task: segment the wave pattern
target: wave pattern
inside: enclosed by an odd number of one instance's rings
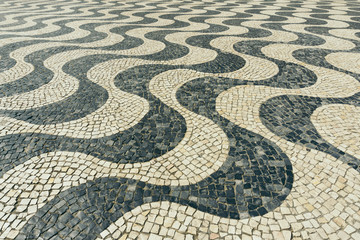
[[[136,1],[69,0],[51,2],[42,0],[16,1],[2,0],[0,7],[0,239],[247,239],[317,239],[336,238],[359,239],[360,213],[360,156],[359,151],[360,117],[360,4],[356,1],[234,1],[226,0],[168,1],[158,0]]]

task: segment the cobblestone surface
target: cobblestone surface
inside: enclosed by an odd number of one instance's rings
[[[149,239],[153,240],[234,239],[360,239],[360,3],[355,0],[342,1],[226,0],[169,1],[159,0],[136,1],[78,0],[47,1],[41,0],[0,0],[0,239]]]

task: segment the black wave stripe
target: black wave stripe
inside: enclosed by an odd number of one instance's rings
[[[243,168],[235,165],[243,162],[229,161],[227,166],[197,184],[179,187],[165,186],[157,186],[134,180],[119,178],[100,178],[62,192],[38,211],[28,222],[19,234],[17,239],[32,239],[37,238],[50,239],[56,235],[62,238],[94,239],[113,222],[129,211],[140,205],[157,201],[167,201],[174,202],[224,217],[228,217],[236,219],[252,216],[262,215],[278,206],[284,198],[283,193],[291,190],[280,191],[277,184],[273,183],[273,192],[261,187],[249,190],[249,184],[242,182],[241,175],[245,174]],[[266,177],[258,177],[265,181],[272,181],[271,177],[282,173],[272,169],[272,176]],[[283,176],[283,182],[278,183],[291,187],[287,179]],[[257,206],[265,200],[272,199],[261,206]],[[254,178],[253,174],[247,173],[249,179]],[[287,169],[289,174],[291,170]]]
[[[6,15],[2,14],[0,16],[0,23],[6,20],[5,16]],[[11,14],[11,13],[10,12],[10,14]]]
[[[2,27],[7,26],[3,24],[4,21],[10,18],[6,15],[10,15],[20,13],[20,12],[14,9],[12,10],[14,11],[9,11],[5,13],[7,14],[3,13],[0,13],[1,14],[0,17],[0,27]],[[1,7],[1,9],[4,9],[4,7]]]
[[[240,34],[236,36],[247,38],[258,38],[267,37],[272,35],[271,31],[270,31],[263,29],[254,28],[250,27],[246,27],[248,31],[248,32],[241,34]],[[224,24],[232,26],[242,26],[242,24],[240,24],[249,20],[245,18],[243,19],[234,19],[223,21]]]
[[[25,41],[16,43],[12,43],[0,48],[0,71],[3,72],[15,66],[16,62],[16,61],[9,56],[11,52],[19,48],[24,47],[35,44],[45,42],[47,41],[36,40],[34,41]],[[3,92],[5,91],[1,89],[1,84],[0,86],[0,95],[2,91]],[[13,35],[5,35],[8,37],[13,37]],[[2,96],[0,96],[0,97],[4,97]]]
[[[24,60],[30,63],[34,66],[34,70],[30,73],[22,78],[12,82],[0,85],[0,97],[4,97],[9,96],[26,92],[36,89],[45,84],[50,82],[53,77],[54,73],[44,66],[44,61],[48,58],[55,54],[62,52],[71,50],[78,49],[77,47],[58,47],[54,48],[49,48],[39,51],[30,54],[26,56]],[[12,66],[14,61],[8,62],[4,58],[6,67]],[[12,52],[7,46],[7,51]],[[30,45],[37,42],[32,41]]]
[[[290,63],[267,57],[261,52],[261,48],[262,48],[273,43],[273,42],[258,41],[254,40],[254,41],[241,42],[234,44],[234,49],[241,53],[247,54],[269,60],[277,64],[279,72],[276,76],[272,77],[270,83],[266,84],[268,86],[286,88],[294,89],[308,87],[316,83],[317,77],[312,71],[302,66],[292,63]],[[255,85],[263,85],[261,81],[259,82],[254,82]]]
[[[360,40],[360,32],[356,32],[358,33],[355,33],[356,37],[358,37]]]
[[[306,27],[303,29],[309,32],[309,33],[322,35],[325,36],[334,36],[328,32],[334,28],[324,27],[319,27],[309,26],[311,27]]]
[[[199,5],[197,6],[193,6],[192,9],[198,9],[207,11],[204,13],[197,14],[195,14],[199,16],[206,15],[221,15],[221,12],[220,11],[205,9],[205,8],[209,6],[203,5]]]
[[[165,37],[170,34],[178,32],[179,31],[169,30],[161,30],[159,31],[155,31],[145,34],[145,37],[148,39],[155,40],[161,42],[165,44],[165,48],[159,52],[143,56],[141,58],[146,60],[163,61],[175,59],[183,57],[190,53],[188,47],[178,44],[173,43],[166,40]]]
[[[13,96],[11,95],[19,94],[33,90],[49,82],[53,76],[53,72],[46,68],[43,64],[46,59],[57,53],[78,49],[90,49],[92,48],[69,47],[57,47],[53,48],[49,48],[32,53],[25,57],[25,61],[30,63],[34,66],[34,70],[29,74],[22,78],[10,83],[0,85],[0,97]],[[9,56],[11,52],[22,47],[24,47],[40,43],[44,43],[49,42],[42,40],[34,40],[30,41],[25,41],[7,45],[1,48],[0,71],[6,71],[15,65],[16,61]],[[98,48],[93,48],[93,49],[116,50],[121,50],[128,49],[139,46],[143,43],[143,40],[125,35],[124,33],[125,40],[120,43],[109,46]],[[67,42],[87,42],[89,38],[93,41],[99,40],[105,38],[106,34],[97,32],[92,29],[90,29],[91,34],[84,38]],[[99,25],[89,24],[93,28]],[[126,31],[130,28],[122,28]],[[134,29],[132,26],[130,29]]]
[[[25,239],[40,238],[49,239],[56,235],[62,238],[78,236],[83,239],[93,239],[97,236],[112,223],[129,211],[140,205],[157,201],[168,201],[190,206],[196,209],[223,217],[238,219],[262,215],[278,207],[290,192],[293,180],[292,166],[286,155],[275,145],[261,136],[241,128],[221,117],[215,110],[215,100],[217,95],[228,88],[244,83],[233,79],[213,78],[205,78],[192,81],[179,89],[177,96],[179,102],[192,111],[210,118],[222,127],[229,139],[230,145],[229,155],[226,161],[218,171],[196,184],[185,186],[157,186],[130,179],[104,178],[89,182],[65,191],[57,196],[38,211],[35,216],[31,218],[18,236]]]
[[[360,160],[336,148],[320,136],[310,119],[311,116],[316,109],[327,104],[349,104],[357,106],[360,106],[360,93],[353,96],[348,98],[320,98],[304,96],[299,96],[287,95],[275,97],[270,99],[261,105],[260,110],[260,116],[263,123],[268,129],[277,135],[291,142],[305,146],[310,149],[314,149],[325,152],[346,163],[360,172]]]
[[[51,9],[45,6],[48,4],[43,4],[41,5],[45,7],[42,8],[48,10],[41,13],[50,14],[55,13],[57,15],[61,15],[59,16],[63,15],[60,13],[65,10],[62,8],[65,7],[69,5],[70,3],[71,5],[71,1],[63,1],[62,0],[63,4],[57,4],[56,6],[52,5],[51,4]],[[71,15],[71,13],[68,13],[68,15]],[[79,4],[81,4],[80,2]]]
[[[198,71],[212,73],[218,73],[231,72],[237,70],[241,68],[245,65],[245,63],[244,59],[238,56],[233,54],[220,52],[219,50],[215,50],[217,51],[217,57],[212,61],[207,62],[199,64],[195,64],[187,67],[191,69]]]
[[[26,18],[33,17],[37,16],[37,14],[29,14],[25,15],[19,16],[12,18],[18,21],[16,22],[15,22],[3,25],[0,25],[1,28],[5,28],[16,27],[19,25],[23,25],[23,24],[27,23]],[[12,31],[11,29],[7,29],[7,31]]]
[[[309,64],[334,70],[345,73],[353,77],[357,80],[360,81],[360,74],[355,73],[350,71],[339,68],[329,63],[325,58],[328,54],[339,52],[339,51],[330,50],[322,49],[300,49],[302,50],[297,50],[292,53],[293,57],[299,60]],[[356,52],[360,53],[360,42],[357,43],[358,46],[351,51],[352,53]]]
[[[70,121],[84,117],[100,108],[105,103],[108,98],[108,92],[98,85],[88,80],[86,73],[95,65],[115,57],[111,55],[97,55],[93,56],[87,56],[71,61],[64,65],[63,70],[74,77],[79,81],[79,87],[77,91],[66,99],[38,108],[22,110],[0,110],[0,114],[35,124],[53,124]],[[53,72],[49,71],[43,71],[40,79],[43,79],[48,75],[51,80]]]
[[[253,82],[224,78],[202,78],[191,81],[180,88],[177,93],[178,101],[185,107],[191,111],[204,116],[212,120],[221,127],[227,135],[230,145],[229,157],[219,171],[224,171],[226,176],[231,173],[225,171],[232,163],[241,168],[236,173],[241,175],[237,175],[236,179],[244,181],[244,189],[258,193],[262,196],[277,196],[280,198],[275,198],[270,201],[273,205],[276,201],[278,204],[285,199],[291,188],[293,179],[291,164],[287,157],[277,146],[261,136],[239,127],[219,115],[215,108],[216,97],[222,92],[234,86],[248,84]],[[249,212],[251,216],[255,216],[252,207],[261,208],[261,203],[256,204],[257,200],[246,199],[250,207]],[[272,192],[272,184],[280,184],[278,190],[284,193],[279,195]],[[271,80],[261,82],[265,85],[271,83]]]
[[[310,14],[311,17],[318,19],[331,20],[335,20],[330,17],[334,14],[329,14],[327,10],[324,10],[322,13]],[[345,22],[344,20],[343,22]]]
[[[62,151],[81,152],[92,155],[105,160],[121,163],[127,163],[144,162],[160,156],[173,149],[182,139],[186,130],[186,126],[185,121],[181,115],[173,109],[168,107],[150,93],[148,89],[148,83],[155,75],[172,68],[154,65],[143,68],[134,68],[119,75],[115,84],[125,91],[131,91],[144,98],[150,103],[150,110],[138,124],[127,130],[111,136],[98,139],[84,139],[55,136],[40,134],[16,134],[0,137],[2,150],[8,154],[0,155],[1,169],[1,175],[6,171],[34,156],[44,153],[54,151]]]
[[[267,22],[274,23],[282,23],[280,22],[284,21],[288,20],[288,17],[274,15],[270,15],[268,19],[266,19]],[[284,24],[286,24],[285,22]]]
[[[81,85],[76,93],[65,100],[36,109],[22,110],[1,110],[0,113],[17,119],[39,124],[50,124],[68,121],[83,117],[88,114],[94,111],[104,103],[107,98],[102,88],[91,82],[87,79],[86,72],[93,66],[104,61],[117,58],[126,58],[127,56],[104,55],[107,57],[100,55],[94,55],[72,60],[63,67],[64,71],[78,79]],[[34,65],[35,70],[23,78],[11,83],[5,84],[0,86],[0,90],[9,96],[36,89],[42,85],[47,83],[53,78],[53,73],[43,65],[43,61],[52,55],[57,53],[81,48],[69,47],[59,47],[57,48],[43,50],[33,53],[26,57],[26,61],[30,62]],[[193,69],[199,71],[216,73],[233,71],[239,69],[244,66],[245,62],[241,57],[227,53],[223,53],[218,50],[211,47],[207,41],[202,42],[201,38],[207,35],[199,36],[200,40],[196,45],[205,48],[210,48],[217,51],[218,55],[213,61],[189,66],[176,66],[179,67]],[[154,58],[157,60],[167,60],[179,57],[185,56],[189,51],[187,47],[171,43],[165,40],[165,36],[174,31],[156,31],[146,35],[148,38],[164,42],[166,46],[165,49],[157,53],[137,57],[144,59],[151,60]],[[127,82],[131,86],[137,82],[135,78],[133,82]],[[129,38],[129,42],[137,43]],[[131,79],[133,76],[127,75]],[[21,43],[18,47],[23,46]],[[130,30],[127,28],[122,30]],[[216,38],[214,36],[209,39]],[[134,46],[126,46],[129,48]],[[193,38],[198,40],[198,37]],[[135,91],[134,94],[139,94]]]
[[[162,2],[148,2],[144,4],[147,6],[154,6],[157,8],[151,10],[154,11],[160,11],[165,10],[168,8],[164,6],[157,6],[163,4]],[[180,12],[183,12],[182,9],[179,9]],[[188,9],[187,11],[189,11]]]
[[[116,27],[111,29],[110,32],[113,33],[117,34],[123,37],[124,39],[120,42],[110,46],[106,46],[101,49],[108,50],[122,50],[134,48],[139,46],[143,44],[144,42],[142,39],[130,36],[126,34],[127,31],[138,28],[136,27],[138,26],[124,26],[120,27]]]
[[[180,114],[163,104],[148,91],[148,83],[151,78],[164,71],[177,68],[186,68],[206,72],[225,72],[234,71],[244,66],[245,62],[241,57],[234,55],[219,52],[218,56],[213,61],[189,66],[177,66],[153,65],[136,67],[123,72],[115,79],[115,85],[121,89],[147,99],[151,108],[147,115],[134,127],[123,132],[112,136],[95,140],[77,139],[39,134],[14,134],[12,138],[5,136],[0,138],[3,143],[3,149],[9,153],[0,157],[2,173],[27,160],[39,154],[58,150],[83,152],[110,161],[123,163],[148,161],[156,157],[160,156],[174,148],[181,140],[186,130],[186,126],[184,120]],[[31,122],[39,123],[43,122],[52,123],[75,119],[94,111],[106,101],[107,97],[105,92],[98,86],[87,80],[86,75],[88,69],[95,64],[115,58],[120,58],[119,56],[103,55],[86,57],[69,62],[63,69],[81,81],[82,87],[72,96],[66,100],[36,109],[20,111],[3,111],[2,114]],[[88,108],[80,107],[84,102],[88,102]],[[95,98],[91,100],[92,95],[86,95],[98,92]],[[27,154],[21,154],[24,150]],[[42,111],[46,111],[46,116]]]
[[[146,25],[142,26],[126,26],[112,29],[111,31],[120,35],[124,37],[123,41],[114,45],[97,48],[94,49],[115,50],[128,49],[139,46],[143,43],[143,40],[126,35],[126,31],[137,28],[142,27],[146,27]],[[65,40],[62,42],[77,43],[82,43],[101,40],[106,37],[106,34],[95,31],[94,28],[101,25],[107,23],[100,23],[96,24],[88,23],[90,24],[85,24],[79,27],[90,32],[90,34],[83,38],[71,40]],[[1,65],[3,65],[2,69],[3,71],[15,65],[15,61],[13,59],[9,58],[8,53],[9,51],[13,51],[17,48],[27,46],[31,44],[35,44],[39,42],[33,41],[27,41],[31,43],[30,44],[26,42],[17,43],[16,47],[12,45],[7,45],[2,48],[2,52]],[[36,37],[52,37],[68,33],[73,31],[73,29],[64,25],[74,20],[65,20],[53,24],[60,26],[62,28],[54,32],[44,34],[35,36]],[[223,27],[219,29],[219,25],[215,25],[211,24],[209,29],[208,29],[203,32],[214,31],[223,31],[227,29]],[[174,50],[179,51],[175,48],[168,48],[175,46],[175,45],[166,41],[163,38],[162,41],[166,44],[167,48],[165,51],[174,52]],[[175,24],[179,27],[184,27],[189,25],[189,23],[181,22],[175,19]],[[8,94],[3,96],[8,96],[12,94],[12,90],[13,86],[11,85],[4,92]],[[18,91],[14,93],[20,93],[25,91],[29,91],[34,90],[30,88],[23,91],[21,89],[23,88],[18,88],[17,87]],[[165,55],[161,52],[159,56],[151,55],[156,59],[166,60],[165,59],[161,59],[161,55]],[[174,27],[173,24],[166,26],[161,26],[164,28],[170,28]],[[250,28],[250,35],[254,35],[251,32],[258,30]],[[178,15],[174,14],[169,17],[172,19]],[[23,86],[23,82],[19,82],[18,86]],[[9,35],[8,37],[22,37],[20,36],[13,36]],[[148,59],[152,56],[146,56],[145,59]],[[270,32],[265,34],[270,36]],[[166,19],[170,16],[166,15]],[[150,22],[145,22],[146,18],[144,23],[152,23]],[[175,58],[176,54],[172,57]],[[46,19],[51,19],[47,17]],[[26,82],[28,82],[26,78]]]
[[[300,24],[309,25],[326,25],[327,23],[327,21],[319,19],[312,18],[306,17],[300,17],[306,21]],[[277,12],[276,14],[280,15],[281,16],[296,17],[294,16],[293,16],[293,12]]]
[[[66,15],[73,15],[75,16],[79,14],[83,14],[84,12],[85,11],[81,9],[83,9],[87,10],[91,7],[95,7],[97,5],[85,3],[80,3],[76,6],[70,8],[74,11],[70,13],[66,13]],[[88,17],[90,18],[99,15],[96,13],[91,14],[93,15],[87,15],[84,17]],[[54,11],[54,10],[51,12],[57,12],[56,10]],[[98,4],[102,5],[101,3]],[[60,14],[61,16],[61,11]],[[64,6],[66,6],[65,4]]]
[[[225,31],[229,29],[227,26],[217,24],[207,23],[204,21],[207,19],[211,19],[215,17],[209,16],[195,16],[191,18],[189,18],[189,22],[202,23],[209,25],[210,26],[206,29],[198,31],[198,32],[207,33],[214,33],[221,32]]]
[[[161,19],[165,19],[175,21],[171,24],[166,26],[166,28],[181,28],[185,27],[190,26],[190,23],[189,23],[175,19],[175,18],[179,15],[174,13],[172,14],[165,14],[158,17]]]
[[[299,45],[311,46],[315,46],[324,44],[326,41],[323,39],[317,36],[309,34],[293,32],[293,34],[297,35],[298,37],[299,38],[295,40],[288,43],[290,44]],[[288,24],[279,23],[275,22],[277,23],[265,23],[260,26],[270,29],[285,31],[282,26]]]
[[[25,120],[32,123],[41,124],[48,124],[73,120],[84,116],[94,111],[106,101],[107,97],[104,97],[103,89],[87,79],[86,74],[91,67],[101,62],[116,58],[116,57],[108,54],[106,58],[100,55],[85,57],[71,61],[64,66],[64,71],[78,79],[81,85],[77,92],[65,100],[42,107],[37,109],[21,110],[16,111],[12,110],[1,110],[0,113],[7,115],[20,120]],[[73,47],[57,47],[59,48],[41,50],[26,57],[26,61],[30,62],[34,65],[35,70],[23,78],[11,83],[5,84],[0,86],[0,92],[8,96],[33,90],[50,81],[53,76],[53,72],[46,68],[43,64],[44,60],[56,53],[77,49]],[[220,72],[241,68],[244,64],[242,58],[233,55],[220,53],[214,61],[202,64],[191,66],[189,68],[201,71]],[[166,48],[159,53],[152,54],[142,58],[151,59],[152,56],[158,60],[164,60],[183,56],[188,53],[188,48],[184,47],[180,48],[178,44],[172,44],[165,42]],[[157,34],[157,40],[163,40],[167,32],[163,34]],[[223,60],[229,60],[235,63],[223,66]],[[154,37],[155,33],[149,36]],[[134,85],[130,81],[129,85]]]
[[[43,18],[31,20],[36,23],[34,26],[27,27],[23,28],[15,29],[17,30],[12,30],[10,29],[11,32],[24,32],[26,34],[27,30],[28,31],[38,30],[43,28],[47,26],[48,25],[42,22],[47,19],[48,19],[48,17],[45,17]],[[37,14],[35,15],[33,16],[40,16]],[[27,22],[26,20],[25,22]]]
[[[68,19],[66,20],[60,20],[52,23],[53,25],[58,26],[61,28],[52,32],[46,33],[45,33],[38,35],[33,36],[31,37],[40,38],[47,38],[54,37],[71,33],[71,32],[75,31],[73,28],[66,26],[66,24],[75,21],[73,20]]]
[[[202,211],[224,217],[238,219],[265,214],[280,205],[292,188],[293,176],[291,164],[286,155],[274,144],[261,136],[241,128],[222,117],[215,111],[215,99],[219,93],[233,86],[248,84],[288,88],[303,88],[316,83],[316,77],[311,71],[298,65],[266,58],[279,66],[279,73],[272,79],[254,82],[222,78],[202,78],[186,84],[177,92],[179,102],[192,111],[210,118],[224,130],[230,141],[229,157],[221,168],[209,177],[197,184],[179,187],[157,186],[134,180],[120,178],[104,178],[91,181],[61,193],[43,207],[29,221],[18,238],[35,239],[39,238],[50,239],[64,238],[93,239],[103,230],[125,213],[142,204],[157,201],[170,201],[193,207]],[[167,70],[183,68],[215,73],[227,72],[239,69],[244,66],[244,60],[237,56],[225,53],[210,47],[209,42],[218,36],[197,36],[189,39],[188,43],[217,51],[218,55],[214,61],[188,66],[149,65],[132,68],[118,75],[115,80],[115,85],[122,90],[144,97],[150,104],[150,111],[137,125],[127,131],[112,136],[94,140],[78,139],[40,134],[17,134],[0,137],[0,147],[8,154],[0,156],[2,164],[0,174],[29,159],[42,153],[56,151],[74,151],[90,154],[109,161],[125,163],[143,162],[164,154],[174,148],[184,136],[186,125],[181,115],[164,104],[149,92],[148,83],[151,78]],[[75,94],[64,101],[33,110],[17,111],[3,111],[4,115],[23,118],[27,121],[40,124],[67,121],[80,118],[100,107],[107,99],[106,91],[86,78],[86,73],[91,66],[111,59],[126,58],[123,56],[99,55],[85,57],[69,63],[63,69],[80,80],[80,88]],[[173,25],[163,26],[164,30],[146,34],[146,38],[166,43],[166,48],[160,52],[146,56],[137,56],[141,59],[166,60],[182,57],[187,54],[188,48],[165,41],[168,28],[182,28],[190,24],[173,19],[179,14],[175,13],[161,16],[175,21]],[[125,29],[135,29],[157,21],[144,15],[163,9],[159,9],[133,14],[144,18],[136,23],[129,23],[130,28],[122,27],[120,32],[126,39],[120,43],[100,49],[127,49],[143,44],[142,40],[127,36]],[[235,46],[237,51],[264,58],[259,48],[272,43],[257,41],[241,42]],[[107,35],[94,31],[97,24],[89,23],[80,27],[90,31],[89,37],[68,41],[76,43],[89,42],[102,39]],[[269,16],[268,21],[275,22],[264,27],[282,27],[282,21],[293,15],[283,11],[291,11],[295,9],[290,6],[278,10],[278,16]],[[323,40],[310,34],[297,34],[301,38],[291,43],[305,45],[317,45]],[[340,100],[336,99],[301,99],[302,108],[316,109],[317,105]],[[356,168],[360,165],[358,160],[331,147],[326,149]],[[249,32],[240,36],[253,38],[270,36],[272,32],[262,29],[249,28]],[[210,10],[198,17],[190,18],[191,22],[204,22],[206,15],[221,15],[221,9]],[[209,28],[202,31],[207,33],[224,31],[228,28],[224,25],[208,24]],[[253,6],[247,13],[259,13],[273,1]],[[324,25],[324,20],[307,18],[306,24]],[[98,11],[104,8],[92,9],[93,14],[86,17],[99,17],[104,15]],[[347,99],[348,104],[358,104],[358,96]],[[299,109],[290,103],[286,107],[297,114]],[[135,3],[128,10],[139,10],[143,5]],[[207,3],[192,9],[203,9],[216,3]],[[81,7],[74,7],[74,14],[83,12]],[[309,134],[311,140],[309,144],[317,145],[312,142],[318,136]],[[118,12],[118,19],[124,19],[123,10]],[[313,13],[325,13],[328,11],[315,9]],[[42,4],[38,7],[45,10],[49,4]],[[52,51],[65,51],[72,48],[60,48]],[[67,31],[62,29],[53,34],[63,34]],[[93,6],[101,6],[102,2],[94,2]],[[25,30],[30,30],[40,26],[42,21],[38,21],[39,25]],[[325,144],[319,140],[320,147],[326,148]],[[48,12],[62,11],[58,7]],[[248,19],[241,19],[234,24],[239,24]],[[81,64],[81,68],[76,67],[71,64]],[[178,12],[190,12],[184,9]],[[145,24],[139,27],[133,24]],[[36,81],[37,87],[42,85]],[[118,6],[122,3],[113,3]],[[86,105],[80,106],[83,101]]]
[[[109,31],[121,35],[124,39],[124,40],[111,46],[83,48],[81,49],[92,49],[115,50],[122,50],[137,47],[143,44],[143,40],[138,38],[132,37],[127,35],[126,32],[133,29],[147,27],[146,25],[140,26],[133,26],[123,26],[118,28],[114,28]],[[7,45],[1,48],[0,71],[4,71],[14,66],[16,62],[8,56],[11,52],[19,48],[43,42],[49,42],[50,45],[51,42],[43,40],[36,41],[35,39],[31,41],[25,41]],[[65,40],[61,42],[76,43],[83,43],[101,40],[108,36],[104,33],[98,32],[94,30],[95,27],[109,23],[107,22],[103,23],[93,24],[91,23],[83,25],[79,27],[90,32],[90,34],[83,38],[71,40]],[[36,37],[52,37],[68,33],[73,31],[73,29],[64,25],[75,20],[63,20],[54,25],[60,25],[62,28],[54,32],[35,36]],[[24,88],[17,88],[15,91],[13,86],[9,85],[5,90],[0,88],[0,94],[2,91],[4,95],[0,97],[7,96],[14,94],[33,90],[32,88],[20,90]],[[164,50],[164,52],[169,50],[172,46],[172,51],[176,51],[179,52],[179,49],[175,48],[180,46],[168,42],[163,39],[164,37],[161,39],[165,43],[168,49]],[[168,58],[161,59],[161,55],[167,55],[162,53],[157,58],[154,54],[154,60],[165,60]],[[22,36],[8,35],[1,35],[5,38],[21,37]],[[154,38],[158,39],[149,33],[150,39]],[[16,85],[23,86],[23,81]],[[164,29],[172,26],[162,26]],[[149,59],[149,56],[145,56],[144,59]],[[184,24],[177,26],[180,27],[184,27]],[[185,51],[183,46],[180,51]],[[29,80],[25,78],[25,82],[29,82]],[[44,52],[49,51],[45,49]],[[175,58],[176,54],[172,57]],[[185,24],[186,27],[189,24]],[[40,56],[35,58],[41,58]],[[37,72],[36,66],[34,66],[36,70]],[[39,70],[38,72],[44,72]],[[49,73],[45,71],[47,75]]]
[[[130,25],[137,24],[149,24],[153,23],[158,22],[158,20],[154,18],[152,18],[145,16],[147,14],[151,12],[137,12],[139,13],[135,13],[131,15],[136,16],[143,18],[142,19],[136,22],[127,23]]]
[[[95,31],[97,30],[93,29],[97,27],[105,24],[101,23],[90,23],[79,26],[79,28],[90,32],[91,33],[85,36],[84,37],[66,41],[66,42],[71,43],[77,43],[81,44],[82,43],[86,43],[98,41],[103,39],[107,37],[108,36],[106,33]]]
[[[100,7],[106,3],[102,2],[98,2],[95,4],[92,5],[95,6],[100,6],[97,8],[93,9],[89,9],[89,12],[91,12],[94,14],[86,17],[95,18],[106,16],[105,15],[105,14],[98,11],[104,10],[109,8],[105,7]]]
[[[326,41],[320,37],[309,34],[301,33],[295,33],[298,37],[298,39],[294,41],[288,42],[291,44],[297,45],[314,46],[321,45],[325,43]]]

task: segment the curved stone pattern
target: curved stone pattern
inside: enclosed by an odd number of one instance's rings
[[[360,54],[358,53],[345,53],[337,52],[339,53],[334,53],[327,55],[325,59],[331,64],[335,66],[355,73],[360,74]]]
[[[347,154],[339,149],[335,148],[332,144],[326,141],[318,132],[310,120],[311,116],[316,109],[322,105],[339,103],[344,104],[352,103],[359,106],[359,97],[355,95],[354,97],[342,99],[337,99],[319,98],[299,96],[283,96],[275,97],[269,100],[260,107],[260,115],[265,126],[278,135],[292,142],[299,144],[303,144],[304,146],[326,152],[337,158],[341,159],[349,164],[359,171],[360,171],[360,160],[351,155]],[[291,110],[285,108],[289,105],[292,106]],[[275,105],[279,107],[275,109],[270,107]],[[270,110],[273,116],[267,115]],[[307,108],[302,108],[305,104]],[[342,134],[346,134],[345,130]],[[281,120],[281,126],[279,123]]]
[[[338,226],[337,229],[348,227],[349,233],[340,230],[341,235],[348,238],[353,238],[357,237],[356,227],[359,221],[358,207],[359,197],[359,190],[351,186],[358,186],[360,179],[357,171],[328,155],[313,150],[309,151],[298,146],[291,149],[293,153],[291,157],[294,162],[295,181],[291,192],[283,204],[272,212],[261,216],[242,220],[238,220],[219,217],[196,209],[175,203],[171,203],[164,201],[144,204],[125,214],[103,231],[97,239],[118,239],[122,237],[126,239],[136,239],[141,238],[150,239],[158,237],[177,238],[196,238],[203,239],[218,238],[241,239],[250,237],[261,239],[266,238],[275,239],[280,237],[287,239],[296,238],[301,239],[305,238],[320,239],[329,234],[335,236],[339,235],[330,226]],[[351,193],[338,194],[338,186],[350,188]],[[306,170],[308,177],[303,175]],[[318,192],[322,192],[320,197]]]
[[[317,150],[307,148],[302,144],[296,144],[276,135],[262,124],[259,109],[267,99],[277,95],[284,95],[288,90],[259,86],[238,86],[221,93],[216,100],[216,109],[221,115],[242,127],[262,135],[278,145],[281,150],[288,155],[293,165],[294,181],[292,191],[282,205],[272,213],[265,215],[259,219],[253,218],[249,221],[232,222],[222,222],[226,224],[222,232],[219,228],[215,233],[224,236],[229,235],[228,230],[232,225],[241,228],[234,234],[246,237],[252,233],[258,236],[274,238],[282,235],[286,238],[290,235],[316,239],[331,234],[335,236],[345,234],[343,230],[337,233],[335,229],[328,228],[335,223],[340,230],[340,225],[355,229],[359,218],[359,198],[352,193],[359,191],[352,188],[349,192],[338,189],[346,188],[344,183],[354,186],[358,186],[359,178],[358,172],[338,159]],[[349,212],[354,213],[352,220],[348,219]],[[334,211],[334,204],[338,206]],[[343,236],[351,237],[347,234]]]
[[[2,0],[0,4],[0,239],[301,239],[360,239],[360,188],[359,122],[360,76],[359,65],[360,29],[359,4],[355,1],[284,1],[280,0],[262,1],[201,0],[197,1],[163,0],[130,1],[78,0],[49,1],[41,0]]]
[[[360,144],[358,140],[360,131],[360,107],[359,106],[341,104],[333,105],[326,105],[322,107],[316,109],[311,116],[311,121],[314,125],[316,129],[323,138],[331,144],[343,151],[359,159],[360,159]]]

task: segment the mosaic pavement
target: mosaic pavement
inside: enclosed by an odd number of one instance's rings
[[[202,239],[360,239],[360,2],[353,0],[304,1],[266,0],[139,1],[81,0],[46,1],[42,0],[0,0],[0,239]]]

